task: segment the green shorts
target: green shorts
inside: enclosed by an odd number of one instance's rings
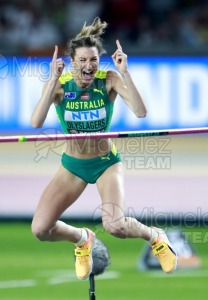
[[[62,163],[63,167],[86,182],[89,183],[94,184],[97,180],[107,168],[114,164],[122,161],[120,154],[116,151],[110,151],[107,155],[95,157],[95,158],[84,159],[80,159],[72,157],[64,153],[63,152],[62,159]]]

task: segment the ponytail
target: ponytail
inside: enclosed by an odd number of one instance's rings
[[[107,52],[103,49],[103,48],[101,36],[105,31],[106,26],[107,28],[107,24],[106,22],[102,22],[99,17],[96,17],[91,25],[87,26],[85,22],[79,34],[76,35],[74,39],[68,41],[67,46],[67,53],[65,53],[73,59],[75,55],[76,49],[82,47],[96,47],[98,50],[99,56]]]

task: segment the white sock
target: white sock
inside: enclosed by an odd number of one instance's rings
[[[152,227],[151,229],[151,237],[149,241],[147,241],[151,244],[152,244],[154,240],[158,235],[158,234]]]
[[[78,246],[80,246],[83,242],[87,241],[88,237],[87,232],[83,227],[81,230],[81,236],[80,240],[75,244]]]

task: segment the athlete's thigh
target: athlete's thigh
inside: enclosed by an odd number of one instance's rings
[[[124,175],[123,164],[120,162],[115,164],[110,167],[101,175],[97,181],[97,186],[102,202],[102,214],[103,220],[105,223],[105,219],[110,218],[115,220],[124,217]]]
[[[34,219],[42,219],[47,223],[51,223],[55,222],[64,211],[74,203],[86,187],[87,183],[78,177],[74,175],[67,170],[62,166],[61,166],[53,178],[49,183],[42,194],[35,213]]]

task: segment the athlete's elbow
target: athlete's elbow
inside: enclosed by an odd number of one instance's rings
[[[31,119],[31,124],[33,128],[41,128],[42,127],[42,123],[38,120],[32,116]]]
[[[42,124],[40,123],[31,122],[33,128],[42,128]]]
[[[145,110],[141,111],[136,111],[135,114],[137,118],[145,118],[147,115],[147,111]]]

